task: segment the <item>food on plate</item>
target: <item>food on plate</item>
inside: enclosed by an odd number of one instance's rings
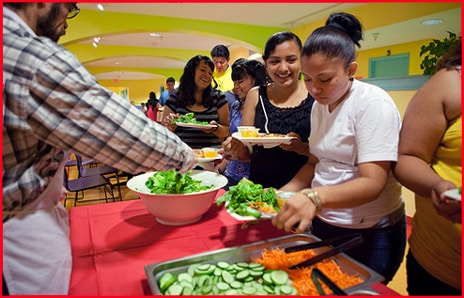
[[[216,158],[218,155],[218,149],[216,148],[202,148],[201,150],[205,158]]]
[[[170,272],[164,273],[160,278],[158,283],[161,292],[165,295],[298,295],[297,291],[291,284],[288,273],[282,270],[267,270],[263,265],[252,262],[240,262],[230,263],[223,260],[213,264],[203,263],[190,264],[186,271],[181,272],[176,275]]]
[[[253,126],[238,126],[237,128],[241,137],[246,138],[253,138],[258,137],[259,129],[260,128],[256,128]]]
[[[150,191],[155,194],[182,194],[193,193],[214,188],[214,185],[201,185],[202,180],[196,180],[191,177],[191,171],[189,171],[184,174],[179,173],[173,170],[166,171],[160,171],[156,172],[146,180],[145,184]]]
[[[231,186],[227,192],[216,200],[218,207],[223,203],[227,202],[227,209],[229,212],[237,214],[241,216],[252,216],[256,218],[260,217],[262,212],[269,213],[277,213],[280,209],[278,197],[275,189],[271,187],[266,190],[264,190],[261,184],[256,184],[246,178],[242,178],[237,185]]]
[[[203,151],[200,149],[193,149],[196,154],[198,158],[205,158]]]
[[[334,259],[326,259],[308,267],[299,268],[290,270],[289,267],[302,262],[316,255],[316,252],[312,249],[304,250],[295,252],[287,253],[282,249],[278,248],[266,249],[262,252],[261,257],[252,260],[252,262],[264,265],[267,270],[282,270],[287,272],[292,284],[297,290],[299,295],[306,296],[320,296],[311,278],[312,269],[317,268],[327,276],[337,285],[342,289],[344,289],[361,283],[365,281],[357,274],[351,275],[343,272]],[[324,283],[323,288],[326,294],[330,294],[329,288]]]
[[[283,138],[287,135],[276,133],[259,133],[257,137],[260,138]]]
[[[195,118],[195,114],[193,113],[186,113],[188,114],[180,115],[177,119],[173,119],[170,124],[181,123],[198,124],[205,125],[209,125],[209,123],[205,121],[200,121]]]

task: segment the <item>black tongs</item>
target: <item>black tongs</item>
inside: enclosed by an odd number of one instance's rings
[[[330,290],[332,290],[333,293],[338,296],[347,296],[348,294],[339,287],[328,277],[321,271],[317,268],[313,268],[312,270],[311,277],[314,284],[320,296],[325,296],[326,294],[323,289],[319,281],[319,280],[325,283]]]
[[[331,238],[315,242],[285,248],[285,252],[287,253],[310,249],[320,247],[327,246],[333,244],[342,243],[332,248],[331,249],[311,258],[304,261],[298,264],[291,266],[290,269],[294,269],[303,267],[307,267],[337,254],[348,250],[362,243],[362,237],[360,233],[351,234],[339,237]]]

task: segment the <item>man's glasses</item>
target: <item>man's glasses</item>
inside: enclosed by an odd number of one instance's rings
[[[76,2],[71,3],[72,6],[71,7],[69,10],[68,14],[67,19],[71,19],[75,17],[79,14],[80,10],[78,7]]]

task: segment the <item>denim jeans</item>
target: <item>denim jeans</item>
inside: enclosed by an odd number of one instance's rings
[[[345,252],[348,255],[381,275],[385,278],[382,284],[388,284],[394,276],[402,262],[404,257],[406,244],[406,218],[404,214],[398,222],[391,226],[381,228],[355,229],[343,228],[330,225],[322,221],[316,217],[312,223],[313,227],[312,234],[322,239],[337,237],[353,233],[361,233],[363,242],[359,245]]]

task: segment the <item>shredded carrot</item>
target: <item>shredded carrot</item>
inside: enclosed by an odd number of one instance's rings
[[[273,206],[265,202],[256,202],[248,201],[249,206],[260,211],[260,212],[273,213],[277,213],[277,212]]]
[[[309,296],[318,296],[319,294],[311,278],[312,268],[316,267],[320,270],[342,289],[344,289],[362,283],[363,279],[357,275],[350,275],[343,272],[339,266],[333,259],[329,259],[319,262],[312,266],[290,270],[289,267],[290,267],[304,261],[309,258],[314,256],[317,254],[312,249],[289,253],[285,253],[284,249],[277,248],[270,250],[267,249],[262,252],[261,257],[253,260],[254,262],[262,264],[268,269],[278,269],[286,271],[288,273],[293,285],[297,290],[300,295]],[[327,295],[331,293],[330,289],[323,283],[321,283],[324,291]]]

